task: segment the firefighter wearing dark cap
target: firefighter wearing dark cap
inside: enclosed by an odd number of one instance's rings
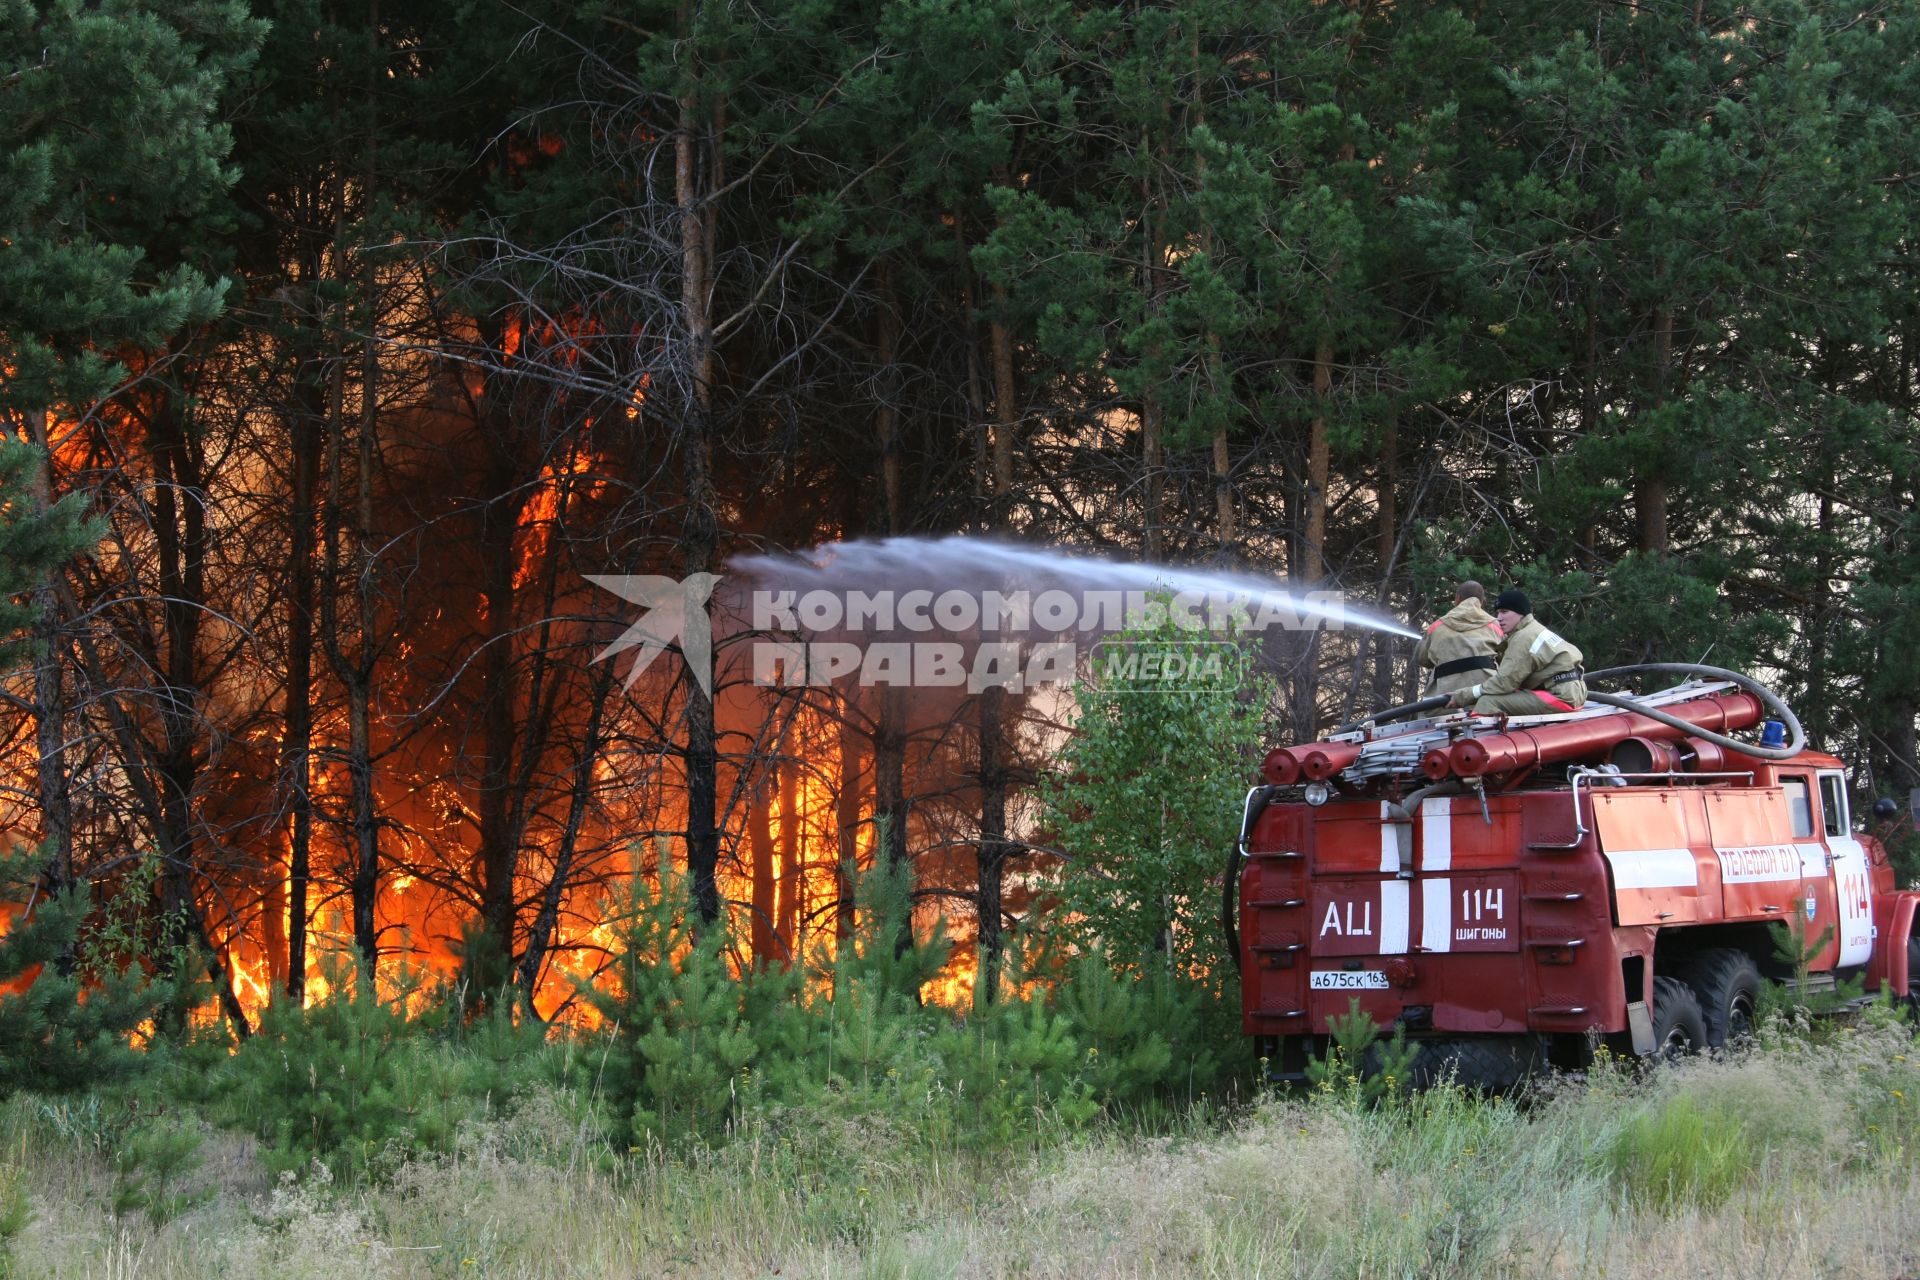
[[[1454,706],[1469,706],[1477,714],[1533,715],[1578,710],[1587,700],[1582,651],[1538,621],[1532,614],[1530,599],[1519,589],[1507,589],[1495,601],[1495,616],[1505,635],[1494,675],[1452,695]]]
[[[1432,675],[1427,691],[1428,695],[1451,694],[1488,678],[1497,668],[1497,652],[1503,633],[1497,621],[1485,610],[1485,590],[1478,582],[1468,581],[1457,585],[1453,609],[1429,625],[1415,648],[1414,659],[1418,666],[1431,669]]]

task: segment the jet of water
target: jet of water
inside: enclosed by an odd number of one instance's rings
[[[764,586],[828,591],[993,590],[1164,591],[1235,599],[1342,626],[1356,626],[1414,639],[1419,635],[1398,622],[1349,605],[1323,593],[1299,594],[1260,576],[1187,567],[1118,561],[974,537],[950,536],[939,538],[900,537],[827,543],[797,557],[754,555],[734,557],[731,565]]]

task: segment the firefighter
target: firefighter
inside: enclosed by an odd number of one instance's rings
[[[1470,687],[1498,669],[1496,655],[1503,631],[1485,607],[1486,590],[1479,582],[1467,581],[1457,585],[1453,609],[1429,625],[1415,648],[1414,659],[1420,667],[1433,669],[1427,691],[1428,695],[1447,694]]]
[[[1453,705],[1471,707],[1476,714],[1534,715],[1580,709],[1587,699],[1581,650],[1533,618],[1530,599],[1519,589],[1507,589],[1495,601],[1495,617],[1505,635],[1495,675],[1453,695]]]

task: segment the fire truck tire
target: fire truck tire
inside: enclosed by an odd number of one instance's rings
[[[1707,1031],[1700,1004],[1693,990],[1687,983],[1676,977],[1656,976],[1653,983],[1653,1008],[1651,1012],[1654,1048],[1653,1057],[1671,1059],[1697,1052],[1706,1045]]]
[[[1704,1026],[1706,1047],[1716,1049],[1739,1043],[1751,1037],[1762,981],[1759,969],[1749,954],[1738,949],[1718,948],[1697,953],[1680,967],[1679,975],[1696,996]]]
[[[1415,1089],[1427,1089],[1444,1082],[1450,1082],[1474,1091],[1499,1092],[1511,1089],[1539,1069],[1538,1045],[1530,1038],[1519,1036],[1503,1036],[1494,1038],[1432,1041],[1423,1042],[1410,1070],[1411,1082]]]

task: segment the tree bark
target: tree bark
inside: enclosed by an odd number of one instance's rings
[[[1302,528],[1302,553],[1299,568],[1300,584],[1310,588],[1319,585],[1326,575],[1325,546],[1330,457],[1326,407],[1331,390],[1333,352],[1330,342],[1323,340],[1316,349],[1311,375],[1313,411],[1309,421],[1308,460]]]
[[[35,735],[38,761],[36,779],[41,815],[41,835],[50,857],[44,877],[50,894],[62,892],[76,882],[71,781],[67,760],[69,710],[62,647],[64,642],[55,578],[59,571],[53,569],[34,592],[33,653]],[[39,469],[30,498],[35,515],[44,515],[53,505],[53,458],[48,433],[47,412],[42,408],[26,414],[28,439],[39,456]]]
[[[122,773],[138,809],[152,831],[162,865],[185,865],[184,857],[191,852],[174,845],[174,825],[168,821],[160,793],[148,771],[150,751],[119,700],[115,686],[101,662],[97,646],[85,630],[77,630],[73,637],[84,675],[98,689],[107,691],[98,703],[119,754]],[[190,894],[162,899],[163,907],[170,904],[177,908],[168,923],[175,936],[183,935],[201,947],[207,959],[206,970],[215,985],[222,1008],[231,1021],[239,1038],[246,1039],[252,1030],[238,999],[225,966],[213,945],[197,903]],[[66,616],[80,616],[79,604],[64,581],[54,580],[58,605]],[[173,892],[162,877],[162,894]]]
[[[780,836],[778,844],[779,875],[775,931],[784,957],[790,962],[798,953],[797,922],[803,911],[802,897],[805,891],[803,816],[799,810],[799,763],[784,751],[778,766],[780,817]]]
[[[514,883],[519,851],[511,817],[512,767],[517,740],[514,659],[515,537],[523,504],[518,499],[518,478],[507,438],[495,440],[484,492],[490,495],[483,512],[480,536],[484,630],[478,665],[482,699],[482,757],[476,806],[479,829],[481,922],[501,956],[512,956],[516,908]],[[368,943],[371,939],[372,898],[354,894],[356,938],[360,937],[362,907],[367,911]]]
[[[879,852],[891,866],[907,862],[907,823],[909,804],[905,793],[906,703],[903,688],[885,684],[878,689],[880,705],[874,740],[875,787],[875,820],[878,828],[884,828],[884,846]]]
[[[897,399],[897,351],[900,325],[894,287],[892,258],[883,255],[876,265],[877,286],[876,327],[876,380],[875,431],[882,485],[886,524],[889,534],[897,535],[905,529],[902,450],[899,435],[900,414]]]
[[[681,437],[686,505],[682,531],[683,573],[709,572],[713,561],[716,533],[711,455],[714,368],[710,308],[710,211],[701,169],[702,158],[718,154],[721,139],[709,133],[710,118],[702,112],[698,89],[703,73],[693,46],[698,0],[682,0],[679,12],[681,39],[688,57],[688,86],[680,100],[675,142],[675,176],[681,245],[681,312],[687,381]],[[693,900],[703,921],[717,921],[721,907],[717,881],[719,834],[717,819],[718,769],[714,707],[710,696],[690,671],[687,699],[688,729],[685,768],[687,799],[686,841]]]
[[[852,937],[856,922],[859,839],[861,818],[860,757],[860,737],[850,721],[851,708],[844,708],[838,722],[839,786],[836,796],[836,820],[839,893],[836,911],[836,935],[843,939]]]
[[[1215,434],[1212,444],[1212,463],[1216,516],[1216,531],[1222,560],[1231,560],[1235,557],[1238,534],[1234,502],[1228,434],[1224,429]]]
[[[777,906],[775,845],[772,816],[777,794],[777,781],[769,778],[761,793],[751,801],[747,817],[747,830],[751,869],[751,906],[750,937],[752,960],[755,969],[766,969],[776,953],[776,916]]]
[[[286,906],[284,991],[297,1008],[304,1004],[311,869],[312,818],[311,767],[315,614],[316,493],[322,439],[312,415],[299,405],[287,424],[292,452],[287,681],[281,767],[289,789],[288,873],[286,883]]]
[[[1014,483],[1013,448],[1019,415],[1015,400],[1013,337],[1004,323],[996,320],[989,325],[989,352],[994,398],[994,423],[990,441],[992,481],[991,521],[996,529],[1004,528],[1012,513]],[[995,282],[991,289],[996,303],[1004,306],[1008,296],[1004,285]]]
[[[1634,490],[1639,549],[1647,555],[1664,556],[1669,552],[1668,505],[1668,486],[1662,465],[1657,461],[1643,462],[1639,468]],[[1663,307],[1654,312],[1656,374],[1656,404],[1667,404],[1672,377],[1674,324],[1672,310]]]
[[[1160,384],[1151,373],[1143,381],[1140,412],[1144,499],[1142,547],[1144,559],[1156,563],[1164,557],[1164,408]],[[1159,235],[1158,204],[1147,182],[1143,178],[1141,195],[1147,211],[1141,283],[1146,293],[1148,310],[1157,316],[1162,305],[1164,249]],[[1157,364],[1160,353],[1157,348],[1144,353],[1151,365]]]
[[[982,806],[977,861],[977,904],[979,967],[975,983],[989,1003],[997,998],[1004,946],[1003,925],[1005,867],[1011,849],[1006,840],[1007,776],[1005,738],[1006,689],[991,687],[982,691],[977,705]]]
[[[1380,452],[1380,470],[1376,517],[1376,552],[1381,578],[1376,604],[1384,611],[1390,604],[1392,579],[1398,550],[1399,522],[1397,503],[1399,426],[1397,415],[1389,415],[1385,424]],[[1368,637],[1374,645],[1373,695],[1376,708],[1391,705],[1394,663],[1391,643],[1384,633],[1369,633]]]
[[[1308,424],[1307,463],[1304,483],[1295,486],[1300,507],[1296,514],[1297,534],[1292,566],[1294,587],[1313,590],[1326,576],[1325,545],[1330,456],[1326,408],[1332,388],[1332,343],[1322,340],[1316,347],[1310,380],[1313,408]],[[1289,637],[1288,656],[1292,665],[1290,710],[1295,741],[1308,741],[1318,733],[1319,630],[1295,632]]]
[[[573,765],[567,815],[553,859],[553,869],[528,932],[526,944],[516,966],[516,979],[529,1009],[533,1009],[538,980],[558,926],[558,918],[573,869],[592,794],[593,775],[604,745],[603,725],[606,703],[614,684],[614,664],[601,662],[592,676],[585,740]]]
[[[986,983],[986,999],[997,997],[997,978],[1003,946],[1001,927],[1005,864],[1006,777],[1003,759],[1004,743],[1005,689],[987,688],[978,698],[981,802],[980,837],[976,852],[976,907],[980,953],[978,981]],[[1015,418],[1016,391],[1010,341],[997,324],[993,344],[994,418],[1008,424]],[[995,504],[990,511],[989,531],[997,536],[1005,532],[1011,513],[1008,504]],[[996,289],[997,296],[1004,297],[1004,290]]]
[[[322,513],[324,585],[318,594],[322,641],[332,670],[343,686],[348,718],[347,758],[350,847],[347,861],[349,898],[355,947],[363,976],[370,982],[377,976],[378,940],[376,913],[380,863],[378,807],[374,789],[371,696],[378,655],[372,557],[373,541],[372,493],[377,423],[378,366],[372,342],[363,350],[361,411],[358,427],[353,495],[348,498],[344,455],[346,434],[344,347],[336,345],[327,457],[327,491]],[[337,603],[344,592],[355,601],[356,652],[349,653]],[[371,307],[373,280],[369,269],[367,287]],[[352,547],[343,550],[342,539],[351,537]]]

